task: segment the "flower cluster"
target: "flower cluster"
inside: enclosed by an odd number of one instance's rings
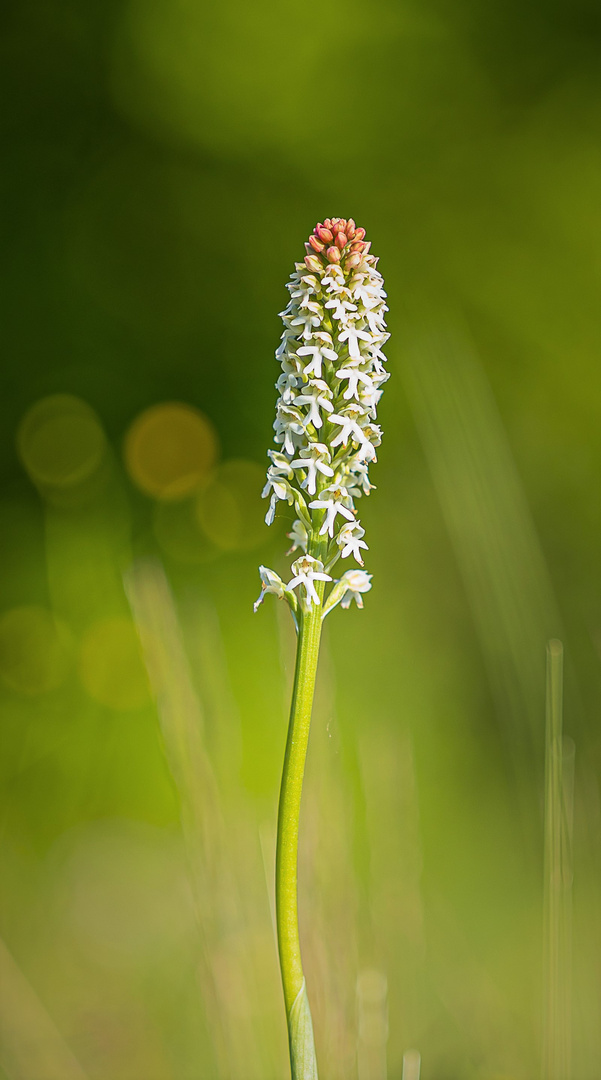
[[[261,566],[262,592],[254,607],[256,611],[268,591],[287,599],[296,619],[298,604],[294,590],[300,586],[302,611],[322,603],[325,583],[333,580],[330,573],[338,559],[352,557],[363,567],[364,533],[356,514],[355,501],[373,488],[367,473],[383,434],[375,419],[383,384],[389,377],[382,348],[388,338],[384,317],[386,308],[383,280],[362,229],[351,219],[331,218],[317,225],[307,244],[305,261],[297,263],[289,283],[290,301],[281,316],[285,327],[276,354],[283,370],[276,384],[279,395],[274,426],[277,450],[268,450],[270,461],[263,496],[270,499],[266,522],[272,524],[279,500],[292,506],[297,516],[289,534],[292,544],[289,554],[299,549],[303,553],[292,565],[293,577],[286,586],[275,572]],[[362,594],[371,588],[371,576],[363,570],[348,570],[331,590],[323,606],[324,615],[338,603],[347,608],[353,598],[363,607]]]

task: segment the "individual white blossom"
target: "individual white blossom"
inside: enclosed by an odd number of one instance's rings
[[[312,379],[299,395],[295,399],[297,405],[309,405],[309,410],[306,416],[306,423],[312,423],[314,427],[318,429],[323,423],[320,408],[327,412],[333,412],[333,407],[331,403],[332,392],[327,383],[320,379]]]
[[[327,339],[324,341],[317,341],[311,345],[301,347],[296,350],[299,357],[312,356],[312,360],[305,364],[304,371],[305,375],[313,374],[317,379],[321,379],[322,369],[322,363],[324,359],[328,359],[334,362],[338,359],[338,354],[328,344],[328,338],[331,346],[331,339],[329,335],[322,335]]]
[[[284,584],[278,574],[264,566],[260,566],[259,571],[261,582],[261,592],[253,607],[255,614],[264,600],[266,593],[273,593],[279,598],[284,597],[285,588]]]
[[[333,486],[326,489],[321,493],[323,497],[310,503],[309,507],[315,509],[322,509],[326,511],[325,517],[319,533],[321,535],[327,532],[333,538],[336,517],[339,513],[349,521],[353,521],[355,516],[352,507],[352,499],[344,486]]]
[[[333,318],[338,321],[345,321],[349,313],[357,311],[357,305],[352,303],[342,295],[342,291],[338,295],[327,301],[324,305],[326,309],[331,309]],[[344,291],[345,295],[350,297],[351,294],[345,289]]]
[[[329,418],[331,422],[340,425],[340,431],[331,442],[331,446],[334,447],[341,444],[346,446],[351,439],[360,445],[369,440],[365,435],[358,420],[366,415],[365,410],[360,404],[352,404],[345,407],[340,414],[333,413]]]
[[[338,339],[342,342],[347,341],[350,356],[357,359],[361,358],[360,344],[361,340],[370,343],[373,337],[368,330],[360,328],[349,322],[340,334]]]
[[[301,585],[305,586],[305,600],[308,607],[312,604],[319,605],[320,599],[315,586],[315,581],[331,581],[332,577],[324,572],[323,562],[306,553],[294,562],[291,568],[294,575],[286,587],[289,591]]]
[[[363,392],[359,384],[373,394],[374,390],[374,384],[372,376],[366,372],[361,371],[360,367],[343,367],[336,372],[339,379],[348,379],[348,387],[343,396],[346,401],[356,396],[359,400],[359,394]]]
[[[334,471],[329,464],[331,457],[330,452],[325,444],[312,442],[309,446],[301,449],[299,458],[294,460],[290,464],[292,469],[304,469],[307,473],[305,479],[301,481],[301,487],[306,489],[310,495],[315,495],[317,479],[319,473],[327,477],[333,477]]]
[[[289,301],[281,315],[284,327],[276,354],[281,367],[273,435],[278,448],[269,452],[270,463],[263,495],[271,500],[265,521],[273,522],[279,502],[294,508],[295,518],[288,534],[291,541],[289,555],[300,549],[303,554],[293,563],[291,580],[286,587],[274,572],[261,568],[262,592],[255,609],[268,591],[287,598],[296,617],[295,588],[302,587],[302,610],[314,610],[322,590],[315,583],[332,581],[330,571],[338,559],[352,557],[361,567],[367,546],[364,530],[357,518],[355,501],[373,490],[368,471],[383,436],[376,417],[383,386],[388,378],[383,350],[388,338],[385,321],[387,308],[383,279],[365,241],[365,232],[350,219],[330,218],[317,225],[306,246],[305,260],[297,263],[288,283]],[[363,594],[371,589],[371,575],[360,569],[345,573],[325,594],[323,615],[339,603],[347,608],[353,599],[362,608]]]
[[[286,534],[292,542],[291,546],[286,554],[290,555],[299,548],[305,553],[307,550],[309,536],[307,528],[301,520],[297,518],[294,522],[290,532]]]
[[[346,591],[341,601],[341,608],[349,608],[353,599],[355,600],[358,608],[364,608],[362,594],[371,589],[371,580],[373,575],[367,573],[363,570],[350,570],[345,573],[340,580],[340,584],[344,586]]]
[[[365,535],[365,531],[358,522],[354,522],[343,525],[337,537],[337,543],[340,550],[340,557],[345,558],[352,554],[358,563],[363,567],[363,561],[360,550],[362,548],[367,550],[369,545],[361,538]]]

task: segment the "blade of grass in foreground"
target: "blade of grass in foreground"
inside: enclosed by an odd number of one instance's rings
[[[523,823],[529,827],[534,822],[532,777],[542,759],[543,684],[540,660],[541,643],[561,633],[561,623],[549,574],[522,485],[490,385],[467,336],[453,323],[437,329],[415,329],[404,354],[404,368],[410,401],[471,608],[499,718],[504,726],[523,805]],[[538,838],[532,832],[531,843],[538,845]]]
[[[0,985],[1,999],[0,1048],[0,1062],[10,1080],[29,1080],[43,1076],[45,1080],[86,1080],[86,1074],[63,1039],[39,998],[2,940],[0,938]]]
[[[201,943],[199,966],[201,990],[217,1077],[259,1080],[273,1067],[260,1036],[255,1014],[257,967],[252,951],[254,926],[260,925],[262,912],[252,908],[255,893],[237,872],[249,862],[248,850],[252,850],[252,813],[248,805],[235,806],[226,824],[223,804],[214,771],[205,748],[203,707],[194,685],[176,607],[164,570],[158,561],[148,560],[133,564],[125,578],[126,590],[141,640],[144,657],[155,696],[167,762],[177,788]]]
[[[563,647],[559,640],[550,640],[547,649],[546,745],[545,762],[545,808],[544,831],[545,849],[544,872],[544,920],[543,967],[544,989],[542,1070],[542,1080],[570,1080],[571,1074],[571,851],[571,833],[573,780],[573,753],[568,743],[568,753],[564,762],[563,721]]]

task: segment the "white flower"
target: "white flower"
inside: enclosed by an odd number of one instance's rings
[[[363,385],[366,391],[373,392],[374,387],[371,375],[360,371],[358,367],[348,367],[337,370],[337,377],[340,379],[348,379],[348,387],[343,396],[346,401],[355,396],[358,397],[358,385],[360,381]]]
[[[290,328],[297,326],[302,328],[302,334],[303,338],[307,339],[311,337],[314,329],[320,326],[323,317],[323,313],[319,305],[313,302],[306,303],[305,310],[299,310],[295,318],[289,321]]]
[[[310,508],[326,510],[326,515],[319,534],[323,535],[327,532],[333,538],[335,520],[338,513],[350,521],[354,521],[354,513],[352,509],[352,499],[344,486],[331,486],[321,491],[321,498],[313,501],[309,504]]]
[[[342,291],[338,296],[334,297],[325,303],[325,309],[332,309],[332,317],[338,321],[345,321],[347,317],[347,312],[357,312],[357,305],[350,302],[346,299],[342,299]],[[346,296],[350,295],[345,288],[344,292]]]
[[[286,456],[280,452],[269,449],[267,454],[273,464],[268,469],[268,480],[270,475],[277,476],[283,476],[289,479],[293,479],[293,472],[291,464]]]
[[[384,311],[388,310],[385,306],[380,310],[368,310],[364,312],[364,317],[368,324],[371,333],[375,335],[381,333],[385,326]]]
[[[302,388],[304,392],[295,398],[295,405],[309,405],[310,409],[305,419],[307,423],[313,423],[314,427],[318,428],[322,426],[323,422],[320,412],[320,407],[327,412],[333,412],[333,407],[331,403],[332,392],[326,382],[318,379],[314,379],[309,381],[308,385]]]
[[[334,474],[333,470],[324,460],[330,461],[331,456],[326,444],[315,442],[300,450],[300,457],[290,462],[292,469],[307,469],[307,475],[301,483],[301,487],[305,488],[311,496],[316,493],[317,471],[331,478]]]
[[[293,524],[291,531],[287,535],[292,542],[291,546],[286,554],[289,555],[299,548],[301,548],[303,552],[307,552],[308,540],[308,531],[305,525],[300,519],[296,519]]]
[[[297,351],[298,356],[306,356],[310,355],[314,358],[304,367],[304,374],[308,375],[312,373],[317,379],[321,379],[322,369],[322,362],[324,358],[329,359],[334,362],[338,359],[338,355],[327,343],[315,344],[301,347]],[[329,343],[331,346],[331,338]]]
[[[361,539],[365,535],[365,531],[358,522],[351,522],[343,525],[337,537],[336,541],[340,549],[341,558],[345,558],[352,554],[358,563],[363,567],[363,560],[361,556],[360,549],[368,550],[368,545]]]
[[[359,461],[356,456],[352,459],[352,463],[346,469],[342,478],[349,493],[353,498],[359,497],[363,494],[367,495],[376,487],[370,483],[368,473],[368,463],[364,461]]]
[[[344,273],[339,265],[331,264],[322,278],[322,286],[325,286],[330,293],[337,294],[346,289],[345,277]]]
[[[284,597],[285,586],[278,574],[264,566],[260,566],[259,571],[262,583],[261,592],[253,607],[254,612],[257,613],[259,606],[262,604],[267,593],[273,593],[279,598]]]
[[[262,497],[267,497],[272,488],[270,503],[265,519],[266,525],[270,525],[274,522],[276,506],[278,500],[286,501],[291,505],[295,499],[295,494],[288,481],[272,473],[271,467],[267,474],[267,482],[262,493]]]
[[[359,275],[350,281],[350,289],[353,297],[359,299],[365,308],[370,309],[375,307],[382,299],[386,297],[386,294],[375,281],[369,281],[364,284],[366,275]]]
[[[305,421],[299,410],[290,405],[286,405],[279,401],[276,418],[273,426],[276,433],[275,442],[283,442],[285,452],[292,455],[300,441],[305,434]]]
[[[362,570],[350,570],[345,573],[340,580],[339,584],[346,586],[346,591],[341,603],[341,608],[348,608],[354,598],[358,608],[363,608],[363,600],[361,594],[371,590],[371,579],[373,575],[369,574]]]
[[[287,351],[289,342],[292,341],[296,341],[296,333],[293,329],[286,327],[281,336],[281,340],[275,354],[277,359],[280,361]]]
[[[299,386],[302,382],[302,378],[298,374],[290,372],[283,372],[278,379],[275,385],[279,392],[281,401],[287,404],[291,404],[294,400],[295,395],[299,388]]]
[[[267,473],[267,482],[262,492],[262,497],[266,498],[272,490],[277,499],[292,501],[292,490],[289,483],[270,467]]]
[[[382,431],[380,426],[374,423],[367,423],[361,426],[364,434],[373,444],[375,446],[381,445],[382,437]]]
[[[372,339],[370,344],[367,348],[368,357],[373,362],[377,360],[380,360],[385,363],[387,359],[384,353],[382,353],[378,345],[385,342],[378,343]],[[383,372],[384,369],[380,366],[376,368],[374,364],[375,369]],[[389,335],[385,335],[386,340]]]
[[[304,585],[306,592],[306,600],[309,606],[313,603],[319,606],[320,600],[314,584],[315,580],[326,581],[332,581],[331,576],[323,572],[323,563],[310,555],[304,555],[293,563],[291,568],[294,576],[288,584],[287,589],[292,590],[300,584]]]
[[[356,359],[361,359],[361,353],[359,345],[359,341],[363,341],[371,343],[372,335],[368,332],[350,323],[339,333],[339,341],[348,341],[348,347],[350,356]]]
[[[299,301],[298,306],[301,308],[305,307],[312,302],[312,298],[318,293],[319,285],[317,278],[313,275],[304,275],[300,280],[296,279],[287,285],[291,296],[291,301]],[[295,274],[292,278],[296,278]]]
[[[345,407],[340,414],[333,413],[329,418],[330,422],[341,425],[341,429],[339,433],[331,442],[331,446],[334,447],[340,444],[346,446],[350,438],[361,446],[368,441],[365,436],[361,427],[358,422],[359,418],[365,416],[365,411],[361,405],[357,404]]]

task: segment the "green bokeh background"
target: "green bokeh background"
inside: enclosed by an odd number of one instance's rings
[[[540,1075],[541,1043],[552,1038],[544,1025],[543,836],[546,641],[555,636],[565,645],[565,779],[571,849],[561,857],[561,909],[573,932],[555,974],[556,1028],[572,1047],[572,1067],[552,1080],[595,1080],[601,1059],[600,525],[601,13],[595,0],[413,2],[334,0],[313,8],[260,2],[24,0],[2,14],[3,176],[0,699],[2,716],[1,977],[4,1014],[0,1058],[5,1080],[273,1080],[286,1075],[286,1040],[271,915],[275,813],[294,645],[285,614],[271,597],[254,617],[259,562],[286,573],[284,517],[274,531],[256,524],[266,447],[270,444],[283,287],[317,219],[351,215],[367,229],[389,292],[390,379],[380,408],[385,437],[373,477],[378,489],[361,509],[375,584],[363,611],[337,612],[328,620],[308,768],[301,860],[302,927],[321,1073],[328,1080],[400,1080],[406,1052],[419,1050],[424,1080],[529,1080]],[[150,406],[174,400],[197,407],[215,426],[221,462],[251,462],[232,495],[158,502],[137,487],[124,463],[123,442],[132,422]],[[84,477],[48,484],[17,445],[32,405],[69,394],[98,434],[101,450]],[[132,605],[152,686],[138,648]]]

